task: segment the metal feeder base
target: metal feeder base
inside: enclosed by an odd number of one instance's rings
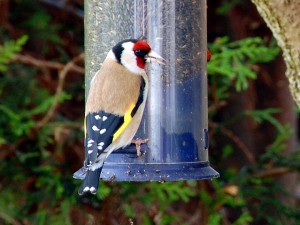
[[[135,164],[109,163],[105,163],[101,175],[101,179],[109,181],[158,181],[162,182],[166,181],[185,180],[191,180],[210,179],[219,177],[219,173],[210,166],[208,162],[193,162],[189,163],[157,163]]]

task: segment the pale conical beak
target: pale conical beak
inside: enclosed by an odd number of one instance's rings
[[[146,55],[145,59],[146,57],[146,62],[156,62],[160,64],[165,65],[165,61],[162,57],[152,50]]]

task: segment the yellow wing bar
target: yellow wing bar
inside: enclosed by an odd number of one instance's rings
[[[126,128],[128,126],[132,119],[131,114],[132,113],[129,113],[125,114],[124,118],[124,122],[120,127],[115,133],[113,136],[113,142],[117,139]]]

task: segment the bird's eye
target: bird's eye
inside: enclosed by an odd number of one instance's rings
[[[135,50],[134,52],[137,57],[144,57],[147,53],[147,51],[141,50],[137,49],[139,50]]]

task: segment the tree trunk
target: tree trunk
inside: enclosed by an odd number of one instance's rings
[[[263,18],[275,37],[283,53],[283,57],[286,65],[286,71],[285,73],[289,81],[289,88],[293,98],[299,108],[300,104],[300,32],[300,22],[299,18],[300,8],[300,1],[294,0],[251,0],[256,6],[258,11]],[[296,122],[296,116],[288,100],[288,91],[278,85],[277,90],[281,94],[277,100],[282,103],[282,108],[289,109],[288,112],[282,113],[280,114],[279,121],[285,123],[289,123],[294,131],[293,134],[287,142],[287,147],[284,153],[287,153],[295,150],[297,129]],[[281,177],[280,181],[287,192],[292,193],[295,191],[296,185],[296,174],[292,173]],[[290,198],[286,198],[282,197],[281,199],[287,203],[292,204],[295,202]],[[288,104],[291,107],[287,107]]]
[[[283,56],[287,67],[286,74],[289,81],[290,89],[292,95],[299,108],[300,104],[300,39],[300,22],[299,18],[300,8],[300,1],[294,0],[251,0],[256,6],[259,12],[271,30],[283,52]]]

